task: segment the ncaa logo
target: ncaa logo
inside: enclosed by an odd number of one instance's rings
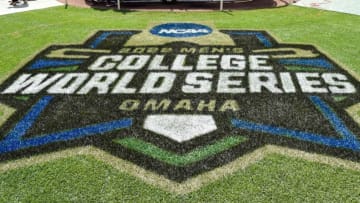
[[[166,23],[168,24],[163,24],[153,27],[150,31],[151,34],[160,36],[164,37],[179,38],[198,37],[208,35],[212,33],[212,29],[209,27],[204,25],[191,23]]]

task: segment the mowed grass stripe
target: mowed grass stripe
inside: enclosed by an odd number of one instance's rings
[[[29,100],[30,97],[28,96],[15,96],[16,99],[20,100],[25,101]]]
[[[336,101],[334,102],[340,102],[348,98],[347,96],[335,96],[331,97]]]
[[[179,166],[184,166],[204,159],[208,157],[216,154],[226,150],[246,140],[246,138],[241,136],[230,136],[225,138],[224,138],[213,144],[204,147],[198,148],[190,152],[183,155],[176,154],[172,152],[167,151],[156,146],[152,144],[133,137],[130,137],[122,139],[117,139],[113,141],[125,147],[136,151],[142,153],[151,157],[172,165]]]
[[[290,71],[310,71],[319,72],[324,71],[324,69],[318,68],[307,67],[301,66],[286,66],[285,68]]]
[[[52,68],[42,69],[39,71],[45,71],[43,72],[52,71],[57,72],[62,71],[66,72],[75,71],[80,67],[77,66],[68,66],[64,67],[58,67]]]

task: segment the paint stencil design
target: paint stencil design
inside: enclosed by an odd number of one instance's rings
[[[207,25],[188,23],[167,23],[153,26],[146,30],[126,30],[100,31],[82,44],[49,46],[0,85],[0,106],[8,119],[0,126],[0,160],[5,161],[80,146],[94,146],[122,159],[126,160],[178,182],[223,165],[268,144],[277,145],[356,161],[360,160],[359,124],[353,119],[359,100],[359,82],[335,62],[311,45],[279,43],[265,31],[243,30],[218,30]]]

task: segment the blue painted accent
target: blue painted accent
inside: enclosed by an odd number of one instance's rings
[[[322,68],[329,69],[334,69],[334,68],[333,64],[326,59],[322,58],[319,58],[315,59],[280,59],[279,62],[280,64],[287,65],[292,65],[309,66]]]
[[[15,151],[26,148],[31,147],[35,147],[51,143],[63,141],[67,141],[88,136],[100,134],[124,128],[130,127],[132,124],[132,119],[129,118],[96,124],[83,127],[67,130],[61,132],[57,132],[26,139],[21,139],[30,128],[37,119],[41,113],[51,101],[53,97],[51,96],[45,96],[38,101],[23,118],[19,123],[17,123],[4,140],[0,142],[0,154]]]
[[[159,25],[153,27],[150,31],[151,34],[163,37],[179,38],[198,37],[208,35],[212,33],[212,29],[209,27],[204,25],[192,23],[168,23]]]
[[[274,135],[276,135],[288,137],[295,138],[306,141],[313,142],[333,147],[337,147],[348,148],[354,150],[360,150],[359,146],[356,144],[348,141],[344,139],[337,139],[329,137],[321,136],[323,135],[309,133],[295,130],[288,129],[280,127],[277,127],[269,125],[265,125],[241,120],[233,119],[232,122],[233,125],[238,128],[245,129],[253,131],[268,133]]]
[[[15,127],[10,131],[4,140],[5,142],[19,140],[33,124],[47,105],[50,103],[53,98],[52,96],[44,96],[38,101],[22,119],[21,121],[17,123]]]
[[[316,96],[310,96],[310,100],[319,108],[321,112],[330,122],[336,131],[346,139],[351,141],[355,141],[356,143],[356,137],[346,126],[343,122],[333,111],[320,97]]]
[[[110,32],[105,32],[103,33],[98,37],[90,44],[90,48],[97,48],[98,45],[107,38],[112,35],[131,35],[135,32],[127,31],[108,31]]]
[[[17,139],[19,140],[13,140],[0,142],[0,154],[18,150],[30,147],[35,147],[51,143],[63,141],[67,141],[76,139],[88,136],[100,134],[112,131],[123,128],[130,127],[132,124],[132,119],[123,119],[119,120],[87,126],[86,127],[73,129],[61,132],[53,133],[23,140]]]
[[[71,66],[83,64],[84,60],[72,59],[40,59],[38,60],[37,60],[26,69],[31,70],[35,70],[53,67],[58,67]],[[130,35],[134,33],[130,31],[108,31],[110,32],[105,32],[103,33],[91,43],[90,48],[95,48],[104,40],[111,35]]]
[[[251,31],[253,32],[243,31],[231,31],[226,33],[229,33],[227,34],[236,35],[248,35],[252,36],[250,35],[256,36],[261,43],[266,47],[268,48],[273,47],[273,45],[269,39],[261,32],[257,32]]]
[[[337,132],[344,137],[341,139],[334,138],[323,135],[311,133],[295,130],[269,125],[260,124],[236,119],[232,119],[232,124],[237,128],[245,129],[258,132],[262,132],[270,134],[294,138],[301,140],[317,143],[332,147],[350,149],[356,151],[360,151],[360,143],[348,128],[344,124],[342,120],[336,115],[326,103],[316,96],[311,96],[310,99],[320,110],[324,116],[328,119],[333,126]]]
[[[40,59],[38,60],[37,60],[26,69],[31,70],[35,70],[47,68],[54,67],[72,66],[81,64],[85,61],[81,60],[77,60],[59,59]]]

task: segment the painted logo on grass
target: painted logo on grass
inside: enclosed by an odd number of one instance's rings
[[[151,34],[160,36],[165,37],[179,38],[198,37],[206,35],[211,34],[212,30],[210,27],[204,25],[192,23],[166,23],[168,24],[163,24],[153,27],[150,31]]]
[[[129,30],[121,31],[99,31],[83,44],[65,45],[53,45],[42,51],[3,83],[0,87],[0,102],[16,110],[1,127],[0,157],[3,161],[77,146],[92,145],[123,159],[127,160],[179,182],[201,173],[218,167],[268,144],[276,145],[358,161],[360,157],[359,126],[345,110],[359,103],[359,82],[328,57],[310,45],[280,44],[264,31],[238,30],[220,30],[217,36],[229,37],[234,45],[211,45],[211,35],[203,36],[209,38],[207,45],[185,41],[181,38],[155,46],[151,45],[127,45],[133,37],[147,31]],[[151,40],[157,40],[150,34]]]

